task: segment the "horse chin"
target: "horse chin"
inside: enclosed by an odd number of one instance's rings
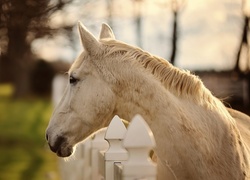
[[[74,151],[72,147],[70,146],[71,147],[66,147],[58,149],[56,153],[58,157],[68,157],[72,155]]]

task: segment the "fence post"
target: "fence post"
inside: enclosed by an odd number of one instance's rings
[[[150,129],[147,124],[144,120],[140,115],[136,115],[132,120],[129,126],[123,142],[124,147],[128,150],[129,157],[127,161],[123,164],[123,180],[145,179],[150,180],[155,180],[157,172],[156,168],[156,164],[153,163],[149,157],[149,152],[154,146],[155,148],[155,140],[151,130]]]
[[[78,150],[76,150],[76,154],[77,152],[82,154],[83,160],[82,158],[83,164],[83,166],[81,166],[82,177],[83,179],[81,180],[87,180],[91,178],[91,168],[92,170],[91,163],[91,147],[92,139],[90,136],[89,138],[80,143],[78,146],[80,146]]]
[[[92,170],[91,175],[92,173],[92,180],[96,180],[103,179],[100,177],[99,170],[99,158],[98,160],[99,155],[99,151],[102,151],[107,149],[108,148],[108,144],[107,141],[104,140],[105,133],[107,128],[103,128],[101,129],[95,133],[95,136],[92,142],[91,160],[92,165],[91,163]]]
[[[74,154],[73,156],[66,159],[66,160],[62,158],[58,158],[59,163],[60,175],[62,180],[66,180],[70,179],[75,180],[81,179],[82,180],[89,180],[91,176],[90,177],[91,174],[90,173],[92,168],[90,165],[90,155],[91,143],[92,139],[88,138],[83,142],[79,143],[76,147]]]
[[[105,180],[114,180],[114,163],[116,162],[120,162],[124,161],[128,159],[128,155],[127,152],[122,145],[122,142],[124,138],[124,136],[127,130],[120,118],[116,115],[112,120],[108,127],[105,135],[105,139],[107,140],[109,144],[109,148],[105,153]]]

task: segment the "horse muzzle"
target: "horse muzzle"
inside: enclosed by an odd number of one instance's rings
[[[62,157],[66,157],[70,156],[73,152],[73,147],[69,145],[66,138],[62,136],[57,136],[55,140],[53,142],[47,132],[46,135],[46,139],[51,150],[52,151],[58,155],[56,156]]]

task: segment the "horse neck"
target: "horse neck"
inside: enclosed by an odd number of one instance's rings
[[[162,59],[151,55],[139,49],[131,47],[127,45],[119,45],[119,43],[111,42],[113,48],[107,56],[109,59],[109,71],[119,77],[118,83],[120,85],[116,91],[120,101],[118,104],[117,111],[119,109],[125,119],[129,120],[137,113],[144,115],[145,119],[148,115],[151,120],[157,116],[156,112],[163,111],[158,114],[169,116],[173,112],[178,113],[178,109],[181,105],[184,111],[190,111],[193,105],[197,105],[195,111],[199,111],[200,109],[207,110],[213,110],[210,112],[218,112],[224,115],[226,119],[233,121],[231,117],[222,102],[213,96],[207,88],[205,87],[200,79],[186,71],[182,71],[176,68],[169,63]],[[117,53],[118,54],[123,53],[123,56],[117,61],[116,56],[112,55]],[[190,107],[185,107],[185,102],[192,105]],[[129,117],[126,118],[126,114],[130,114]],[[123,106],[123,108],[119,108],[119,106]],[[176,106],[173,104],[179,104]]]
[[[121,85],[116,91],[118,99],[117,102],[116,113],[121,117],[127,120],[131,120],[134,116],[134,115],[138,114],[142,115],[145,120],[146,120],[148,124],[151,124],[154,119],[161,119],[172,111],[174,111],[174,105],[177,98],[169,92],[164,87],[153,75],[148,73],[144,73],[140,74],[141,70],[136,70],[133,72],[129,71],[131,77],[126,77],[123,82],[120,83]]]
[[[227,124],[227,126],[234,122],[223,104],[217,99],[213,98],[214,102],[209,106],[181,97],[177,96],[165,87],[155,76],[144,69],[143,67],[137,68],[131,66],[129,67],[124,67],[116,71],[120,76],[119,85],[114,91],[117,96],[116,108],[114,112],[120,116],[120,117],[129,121],[137,114],[141,114],[147,122],[156,132],[165,131],[172,128],[176,131],[179,131],[183,123],[195,127],[202,126],[206,123],[213,128],[217,129],[217,127],[224,126],[223,124]],[[215,118],[219,121],[213,122]]]
[[[114,113],[118,114],[122,119],[131,120],[137,114],[141,114],[150,127],[155,137],[157,146],[156,151],[157,156],[161,158],[162,165],[168,161],[176,172],[182,172],[184,178],[185,174],[195,173],[197,169],[191,162],[198,162],[203,163],[201,169],[209,168],[212,172],[219,167],[231,164],[234,157],[236,157],[236,164],[239,164],[239,160],[240,148],[236,149],[238,131],[230,131],[230,129],[235,128],[233,119],[220,101],[215,98],[211,97],[214,102],[210,102],[211,106],[206,106],[190,99],[177,96],[152,74],[147,71],[142,67],[136,68],[131,66],[119,68],[112,68],[118,71],[113,74],[118,74],[121,78],[114,89],[117,96],[116,108]],[[216,158],[219,153],[221,161],[216,164],[216,167],[210,166],[206,166],[202,159],[207,153]],[[177,162],[185,161],[186,165],[180,166]],[[175,148],[178,143],[178,153]],[[230,169],[239,167],[227,167]],[[227,153],[223,150],[227,148]],[[199,154],[194,157],[193,154]],[[187,159],[183,160],[184,156]]]
[[[191,101],[180,99],[171,93],[159,82],[151,76],[147,74],[143,74],[139,79],[127,78],[132,80],[127,82],[126,86],[120,87],[119,92],[116,92],[118,98],[117,103],[116,112],[122,119],[131,120],[135,114],[140,114],[146,121],[154,134],[157,146],[155,151],[162,165],[168,161],[175,172],[180,172],[180,177],[184,178],[187,174],[196,172],[197,167],[190,163],[197,161],[203,163],[202,157],[209,153],[211,155],[215,157],[220,153],[220,158],[224,161],[223,166],[231,163],[231,158],[239,156],[240,150],[234,147],[236,140],[232,133],[227,133],[231,126],[227,123],[228,119],[223,118],[223,115],[219,112],[215,110],[209,111],[205,108]],[[229,159],[227,155],[221,147],[221,143],[225,147],[230,155]],[[212,172],[215,168],[212,166],[208,166],[204,163],[201,169],[204,168],[209,167]],[[180,165],[177,163],[183,161],[187,164]],[[175,147],[177,143],[179,148],[177,153]],[[198,140],[200,135],[202,140],[196,141],[196,137]],[[193,154],[198,154],[198,156],[193,156]],[[237,159],[235,163],[239,163]]]

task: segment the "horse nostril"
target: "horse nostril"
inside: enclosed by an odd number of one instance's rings
[[[48,142],[49,138],[47,132],[46,135],[46,139]]]
[[[65,138],[61,136],[57,137],[57,138],[54,144],[52,146],[49,142],[49,146],[52,151],[56,153],[61,147],[65,142],[66,144],[66,138]]]

